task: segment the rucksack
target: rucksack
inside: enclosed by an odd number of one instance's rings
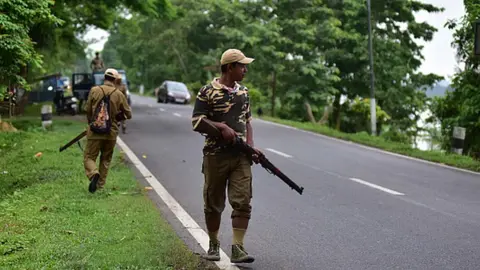
[[[117,90],[116,88],[107,96],[101,86],[100,87],[103,93],[103,97],[98,104],[95,110],[92,121],[89,125],[92,132],[100,134],[106,134],[110,133],[111,128],[112,124],[112,119],[110,113],[110,95]]]

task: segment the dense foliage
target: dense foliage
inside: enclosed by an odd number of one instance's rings
[[[222,51],[230,47],[238,48],[257,60],[249,67],[249,73],[245,82],[250,89],[255,109],[260,107],[271,115],[292,120],[325,123],[332,127],[349,133],[370,132],[369,119],[369,83],[367,10],[365,1],[349,0],[299,0],[295,1],[279,0],[238,1],[228,0],[153,0],[143,1],[121,0],[91,1],[42,0],[36,1],[2,0],[0,4],[0,85],[4,90],[9,83],[24,85],[28,74],[32,78],[42,73],[59,72],[68,74],[88,62],[85,48],[87,44],[79,38],[94,26],[108,30],[111,34],[102,54],[107,65],[126,69],[133,86],[144,85],[150,93],[165,80],[184,81],[193,93],[219,73],[219,57]],[[436,29],[427,23],[415,21],[415,11],[442,12],[442,8],[416,1],[372,0],[373,44],[378,131],[386,138],[409,143],[422,129],[416,126],[421,114],[429,105],[425,90],[442,78],[433,74],[418,73],[423,58],[418,40],[431,41]],[[464,0],[467,12],[461,21],[449,21],[448,26],[455,30],[455,43],[460,61],[465,62],[465,69],[457,73],[453,85],[456,90],[433,101],[434,116],[442,123],[442,135],[444,148],[448,149],[453,126],[457,125],[467,127],[466,152],[479,152],[480,140],[474,136],[480,129],[478,102],[480,98],[477,88],[479,59],[472,55],[473,41],[472,24],[480,14],[480,8],[471,0]]]
[[[107,0],[99,1],[77,0],[0,0],[0,96],[7,85],[19,85],[27,88],[26,79],[31,79],[40,74],[54,72],[63,72],[67,73],[73,71],[78,60],[85,59],[85,50],[86,44],[79,38],[91,27],[98,27],[104,29],[109,29],[118,17],[131,12],[147,15],[152,18],[159,18],[165,15],[172,15],[173,10],[168,0],[151,0],[145,1],[123,0]]]
[[[35,45],[29,36],[29,31],[36,25],[41,24],[48,25],[62,23],[50,13],[50,8],[54,1],[46,0],[28,0],[24,1],[16,0],[10,0],[8,1],[0,1],[0,88],[2,93],[8,86],[15,84],[26,84],[25,79],[20,75],[25,74],[28,63],[37,67],[42,65],[42,60],[41,56],[34,48]]]
[[[367,9],[365,1],[351,0],[338,1],[320,0],[274,1],[270,0],[248,1],[208,0],[203,1],[187,0],[173,0],[177,15],[170,19],[156,19],[135,14],[129,19],[120,18],[111,31],[111,35],[104,51],[104,59],[108,65],[126,68],[133,85],[144,84],[146,89],[152,91],[166,79],[186,82],[193,92],[219,72],[219,58],[222,51],[230,47],[238,48],[257,60],[250,66],[246,82],[256,97],[254,106],[279,117],[302,121],[309,120],[306,108],[310,108],[312,118],[325,120],[330,126],[349,132],[369,132],[368,111],[369,85]],[[417,71],[422,62],[421,47],[415,40],[431,40],[436,29],[426,23],[415,21],[414,13],[419,11],[440,12],[440,8],[416,1],[373,0],[372,5],[376,83],[376,95],[378,106],[378,130],[386,130],[409,135],[418,133],[416,125],[420,112],[426,108],[425,90],[441,78],[433,74],[422,74]],[[330,117],[323,117],[325,112],[331,112]]]
[[[435,116],[441,121],[444,148],[448,150],[450,148],[453,129],[456,126],[465,127],[467,131],[466,135],[464,153],[479,157],[480,149],[480,108],[480,90],[479,86],[480,76],[480,61],[478,57],[474,55],[474,33],[473,29],[474,22],[480,18],[480,6],[477,1],[471,0],[464,0],[466,14],[462,17],[460,21],[454,20],[448,22],[448,28],[455,29],[453,45],[457,48],[458,60],[465,65],[464,69],[457,72],[454,77],[452,87],[455,90],[447,92],[446,96],[435,100],[433,109]]]

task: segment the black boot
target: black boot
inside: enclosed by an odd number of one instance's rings
[[[98,182],[99,180],[100,174],[96,173],[98,174],[96,174],[91,178],[89,186],[89,192],[94,193],[97,189]]]

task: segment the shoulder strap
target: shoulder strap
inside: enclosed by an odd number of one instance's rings
[[[104,96],[111,96],[109,95],[113,94],[113,91],[114,93],[117,89],[116,87],[112,92],[107,95],[105,93],[102,87],[103,86],[98,86],[100,87],[102,91]]]
[[[101,87],[103,86],[99,86],[102,91],[102,92],[105,97],[105,93],[103,88]]]

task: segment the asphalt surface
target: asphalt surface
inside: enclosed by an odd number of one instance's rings
[[[480,176],[390,155],[366,149],[357,145],[339,142],[254,119],[254,139],[256,146],[262,149],[269,159],[287,175],[305,189],[301,196],[259,165],[254,165],[253,202],[252,220],[245,240],[246,250],[257,259],[248,267],[255,269],[480,269]],[[152,98],[133,96],[133,119],[127,122],[129,133],[120,136],[169,192],[204,229],[201,164],[203,137],[192,131],[190,119],[192,107],[184,105],[159,104]],[[228,205],[223,216],[220,238],[225,253],[230,254],[231,234],[230,216],[231,209]]]

